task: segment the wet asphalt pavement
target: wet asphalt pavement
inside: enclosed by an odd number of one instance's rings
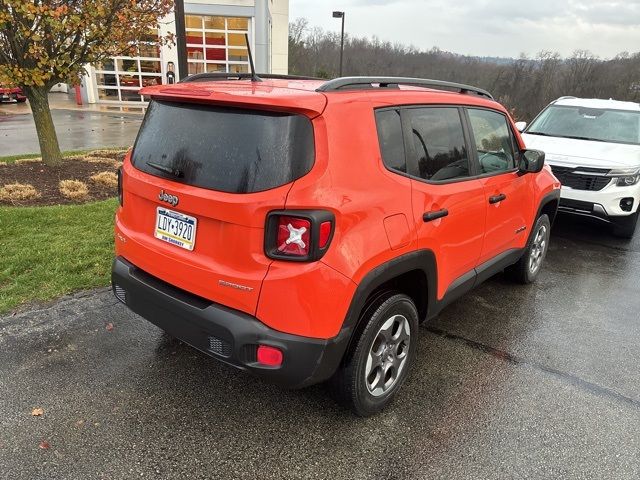
[[[0,318],[0,479],[259,478],[403,479],[434,478],[515,478],[638,479],[640,468],[640,234],[631,243],[617,240],[592,225],[561,216],[555,227],[547,261],[537,285],[513,286],[500,274],[446,309],[435,321],[421,328],[418,362],[395,404],[371,419],[358,419],[335,405],[322,385],[299,391],[283,391],[223,365],[163,335],[157,328],[125,310],[106,289],[74,295],[43,309]],[[41,418],[30,415],[35,406],[45,409]],[[38,448],[43,439],[50,448]]]
[[[58,136],[60,147],[62,151],[108,147],[122,147],[132,145],[137,134],[142,119],[142,115],[116,112],[104,112],[61,110],[52,110],[53,119]],[[40,150],[32,114],[20,114],[18,115],[0,115],[0,156],[19,155],[39,152]]]

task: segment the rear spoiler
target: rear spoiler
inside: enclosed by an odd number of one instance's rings
[[[302,89],[266,81],[255,83],[248,79],[243,79],[230,80],[221,78],[214,81],[202,79],[194,80],[171,85],[161,85],[145,87],[140,90],[140,94],[154,99],[186,103],[209,103],[215,105],[221,105],[234,106],[239,108],[260,109],[302,114],[311,118],[321,115],[327,105],[327,98],[323,93]]]

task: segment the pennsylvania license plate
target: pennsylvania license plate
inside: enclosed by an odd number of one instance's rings
[[[156,216],[155,237],[159,239],[190,251],[194,249],[197,224],[197,219],[187,215],[160,207],[158,207]]]

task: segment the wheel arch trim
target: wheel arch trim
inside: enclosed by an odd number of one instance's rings
[[[555,189],[545,194],[540,201],[536,214],[533,220],[532,228],[533,230],[533,226],[537,220],[541,215],[545,207],[554,202],[557,203],[553,213],[553,218],[549,219],[552,226],[556,217],[560,201],[561,194],[560,189]]]
[[[425,274],[427,290],[427,312],[436,303],[437,279],[437,266],[434,252],[427,249],[421,249],[394,258],[380,265],[367,273],[357,287],[344,321],[343,328],[355,328],[362,312],[370,295],[387,282],[413,271],[419,271]]]

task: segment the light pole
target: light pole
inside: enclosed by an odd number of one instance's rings
[[[343,71],[343,63],[344,41],[344,35],[345,11],[333,11],[333,18],[341,18],[341,24],[342,22],[341,31],[341,36],[340,57],[339,76],[342,77]]]
[[[179,80],[183,79],[189,75],[188,68],[186,41],[185,23],[184,0],[174,0],[174,9],[176,33],[176,43],[178,59]]]

